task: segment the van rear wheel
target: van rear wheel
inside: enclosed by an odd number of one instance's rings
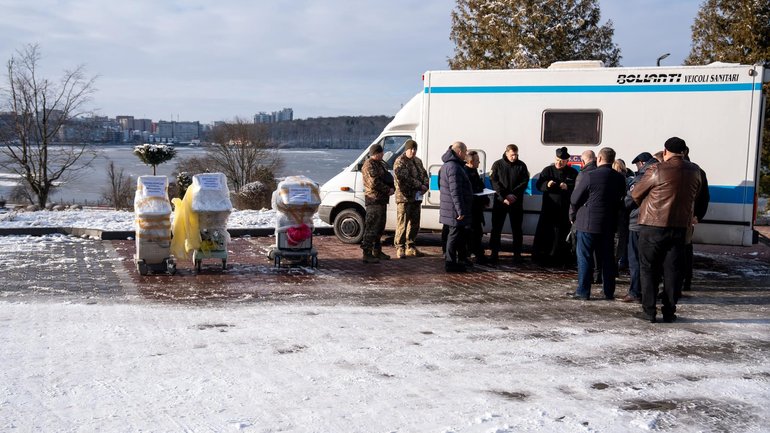
[[[360,243],[363,237],[364,219],[363,215],[355,209],[349,208],[343,210],[335,217],[333,226],[335,235],[344,243],[355,244]]]

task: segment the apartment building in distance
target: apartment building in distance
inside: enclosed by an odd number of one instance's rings
[[[270,113],[264,112],[260,112],[254,115],[254,124],[274,123],[293,120],[293,108],[284,108],[279,111],[274,111]]]
[[[186,121],[161,121],[163,120],[157,122],[157,130],[155,136],[158,139],[162,142],[177,143],[189,143],[195,140],[200,140],[201,126],[199,121],[188,122]]]

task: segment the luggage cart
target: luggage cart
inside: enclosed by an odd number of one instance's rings
[[[309,265],[313,268],[318,268],[317,250],[313,246],[313,224],[312,217],[317,211],[320,201],[319,184],[304,176],[291,176],[281,181],[272,196],[272,205],[276,213],[276,244],[268,253],[268,259],[273,261],[274,267],[281,267],[283,258],[293,264],[300,263]]]
[[[201,241],[200,246],[193,251],[192,258],[196,272],[201,272],[203,259],[216,259],[221,260],[223,270],[227,270],[228,248],[230,236],[227,230],[227,220],[232,209],[226,177],[221,173],[205,173],[193,176],[193,182],[191,186],[192,200],[192,212],[197,215]]]
[[[193,251],[193,262],[197,272],[201,271],[203,259],[217,259],[221,260],[223,270],[227,270],[227,247],[229,240],[229,235],[225,228],[229,212],[201,212],[197,212],[200,226],[201,246]]]
[[[140,176],[137,180],[137,189],[134,202],[136,231],[136,253],[134,257],[137,270],[142,276],[151,273],[167,273],[173,275],[176,271],[176,261],[170,252],[171,238],[171,223],[170,219],[171,209],[167,194],[168,182],[166,176]]]
[[[302,263],[309,265],[313,268],[318,268],[317,250],[313,247],[312,240],[312,233],[303,241],[296,243],[290,241],[291,237],[284,232],[278,232],[276,235],[276,245],[268,252],[268,258],[274,262],[274,267],[281,267],[281,263],[284,258],[293,263]]]

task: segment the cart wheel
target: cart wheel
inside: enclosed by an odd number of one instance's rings
[[[167,271],[170,275],[174,275],[176,272],[176,264],[173,260],[169,259],[166,260]]]
[[[227,261],[226,259],[222,259],[222,269],[225,270],[227,269]]]
[[[317,268],[318,266],[318,261],[317,256],[311,256],[311,267],[313,268]]]
[[[195,268],[198,273],[200,273],[201,272],[202,260],[198,259],[199,260],[195,260]]]
[[[142,275],[147,275],[149,271],[149,267],[148,266],[144,260],[139,260],[141,261],[137,261],[137,269],[141,276]]]
[[[272,250],[268,252],[268,259],[270,260],[274,260],[275,257],[274,252],[273,250]]]

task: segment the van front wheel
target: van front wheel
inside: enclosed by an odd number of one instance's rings
[[[364,218],[359,211],[351,208],[342,210],[335,218],[333,227],[335,235],[344,243],[355,244],[360,243],[363,237]]]

